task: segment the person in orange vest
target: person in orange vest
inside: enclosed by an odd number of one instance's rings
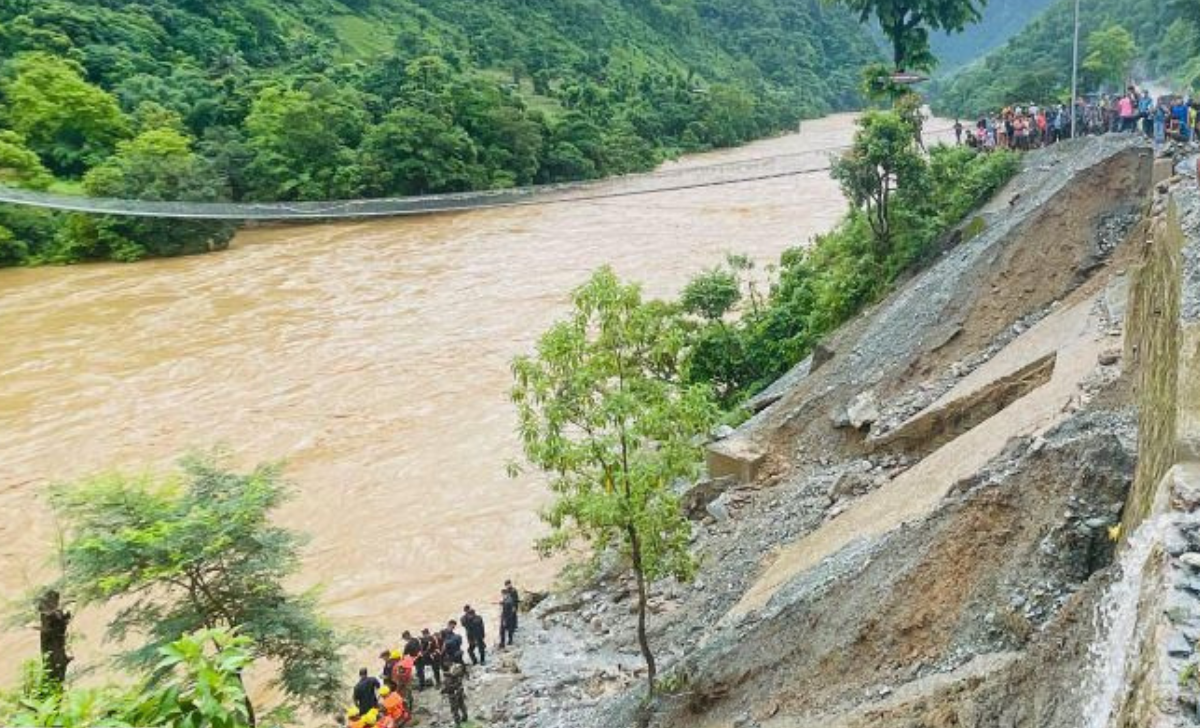
[[[358,708],[356,707],[349,707],[346,712],[346,717],[345,724],[347,728],[366,728],[366,724]]]
[[[402,695],[406,704],[410,709],[414,705],[412,684],[415,670],[416,658],[411,655],[405,655],[392,666],[392,680],[396,683],[397,689]]]
[[[384,712],[395,726],[401,726],[407,723],[411,717],[411,715],[402,696],[397,692],[392,691],[387,688],[383,688],[380,692]]]

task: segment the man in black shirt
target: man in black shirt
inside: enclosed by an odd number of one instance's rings
[[[506,580],[504,588],[502,593],[507,594],[511,597],[513,604],[512,631],[515,632],[518,627],[518,623],[520,604],[520,596],[518,591],[513,585],[511,580]],[[511,644],[512,640],[510,635],[509,643]]]
[[[465,665],[462,646],[463,642],[462,638],[457,632],[457,622],[451,619],[441,634],[443,639],[443,654],[447,662]]]
[[[353,698],[356,706],[361,714],[365,714],[370,710],[378,707],[378,699],[377,692],[381,686],[379,680],[369,675],[368,668],[362,667],[359,673],[360,678],[353,691]]]
[[[432,667],[435,685],[441,687],[442,660],[443,662],[442,642],[440,634],[431,634],[428,629],[423,629],[420,640],[421,650],[421,656],[417,662],[417,672],[419,688],[423,690],[428,684],[425,677],[425,668]]]
[[[467,636],[468,652],[473,664],[486,664],[485,657],[486,648],[485,625],[481,616],[477,614],[470,605],[465,605],[462,623]]]
[[[506,589],[501,591],[500,644],[500,648],[505,648],[507,638],[507,644],[511,646],[513,643],[513,634],[516,628],[517,614],[516,602],[510,592]]]

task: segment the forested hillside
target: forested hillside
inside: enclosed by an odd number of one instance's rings
[[[847,12],[817,0],[128,0],[0,0],[0,112],[0,181],[111,196],[199,200],[294,200],[418,194],[590,178],[645,169],[678,152],[734,144],[790,127],[799,119],[854,104],[861,65],[877,56],[877,50]],[[138,257],[200,251],[225,244],[230,230],[206,224],[164,228],[152,223],[7,210],[0,214],[0,264]]]
[[[1069,94],[1074,0],[1056,0],[1048,9],[1016,37],[981,60],[935,86],[934,108],[941,113],[969,115],[999,108],[1008,103],[1059,98],[1065,101]],[[1159,2],[1152,0],[1090,0],[1081,6],[1081,60],[1097,48],[1089,47],[1089,35],[1118,24],[1131,34],[1136,46],[1135,74],[1142,79],[1162,80],[1178,89],[1194,88],[1200,75],[1200,3],[1190,0]],[[1085,69],[1081,75],[1082,92],[1094,90],[1104,81]]]
[[[1049,5],[1051,0],[990,0],[983,9],[983,17],[979,22],[966,27],[962,33],[948,34],[936,33],[931,36],[932,49],[939,61],[937,71],[944,74],[954,71],[1007,41],[1019,33]]]

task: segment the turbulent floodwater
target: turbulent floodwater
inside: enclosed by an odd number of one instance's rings
[[[518,453],[508,395],[510,359],[530,348],[537,335],[566,309],[568,292],[604,263],[642,282],[651,295],[673,294],[692,275],[731,252],[746,252],[763,265],[833,224],[845,206],[834,183],[823,173],[736,185],[588,202],[357,223],[248,229],[227,253],[144,263],[0,271],[0,593],[13,596],[52,577],[56,528],[41,498],[45,484],[105,469],[161,468],[187,448],[226,444],[239,465],[283,459],[298,493],[281,520],[312,535],[300,582],[323,585],[333,616],[393,638],[403,629],[442,623],[466,602],[492,601],[504,577],[526,587],[547,587],[557,565],[539,561],[531,549],[545,492],[535,477],[507,480],[503,464]],[[820,150],[847,143],[853,130],[850,116],[805,122],[802,132],[735,150],[693,157],[668,166],[684,168],[814,150],[813,167],[826,161]],[[35,655],[35,633],[0,634],[5,654]],[[11,679],[17,660],[5,659],[0,679]],[[79,648],[84,656],[96,649],[95,637]],[[675,171],[672,185],[689,176]]]

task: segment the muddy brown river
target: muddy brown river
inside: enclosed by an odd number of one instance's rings
[[[281,513],[283,523],[311,534],[300,584],[322,584],[331,615],[394,640],[402,629],[443,623],[466,603],[492,601],[506,576],[522,587],[548,587],[559,565],[539,560],[530,547],[540,528],[536,511],[548,498],[537,477],[508,480],[504,464],[519,453],[508,396],[510,359],[528,350],[540,332],[566,309],[568,292],[603,263],[643,283],[649,295],[673,295],[692,275],[731,252],[747,253],[763,265],[833,224],[845,206],[834,183],[823,173],[735,185],[587,202],[353,223],[247,229],[223,254],[122,265],[0,270],[0,592],[11,598],[53,577],[56,527],[42,499],[46,484],[107,469],[162,468],[185,449],[226,444],[238,465],[284,459],[297,496]],[[823,149],[848,142],[852,131],[850,116],[806,122],[800,133],[674,163],[679,168]],[[0,646],[8,656],[34,656],[37,634],[28,629],[0,634]],[[85,658],[98,650],[99,634],[94,628],[77,650]],[[18,659],[4,659],[0,681],[11,682]]]

